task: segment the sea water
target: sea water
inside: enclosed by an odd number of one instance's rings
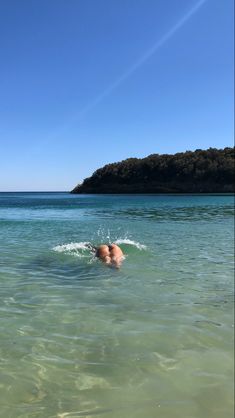
[[[229,418],[233,416],[233,242],[233,196],[111,195],[71,195],[67,193],[0,193],[0,282],[0,416],[6,418],[65,418],[74,417],[121,418]],[[118,243],[126,255],[121,269],[109,268],[95,258],[91,246],[112,242]]]

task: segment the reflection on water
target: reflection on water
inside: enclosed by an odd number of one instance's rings
[[[233,222],[230,197],[214,197],[198,199],[173,198],[170,209],[168,196],[160,201],[152,198],[139,197],[131,201],[126,198],[118,202],[116,197],[74,198],[48,196],[44,197],[21,195],[18,201],[19,213],[12,203],[17,197],[10,198],[9,208],[5,197],[1,219],[7,208],[7,218],[2,223],[0,274],[1,283],[0,324],[0,386],[1,416],[16,418],[75,417],[146,418],[180,418],[184,417],[201,418],[233,417]],[[126,255],[122,268],[118,270],[107,268],[81,243],[88,242],[94,244],[117,240]],[[76,217],[76,212],[81,204],[87,216]],[[35,207],[40,204],[40,219],[35,219]],[[43,218],[43,204],[47,207]],[[61,222],[57,221],[59,210]]]

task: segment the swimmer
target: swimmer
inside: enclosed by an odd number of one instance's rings
[[[107,265],[113,266],[117,268],[121,268],[120,267],[124,258],[124,256],[122,251],[119,246],[118,247],[115,243],[110,245],[100,245],[96,250],[96,257],[100,258],[103,262]]]

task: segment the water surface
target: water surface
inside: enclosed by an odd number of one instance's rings
[[[0,303],[0,416],[7,418],[89,417],[108,418],[217,418],[233,416],[233,217],[233,196],[82,196],[63,193],[0,193],[0,229],[1,239],[0,278],[1,282]],[[119,243],[126,257],[121,270],[108,268],[96,259],[86,245],[114,241]]]

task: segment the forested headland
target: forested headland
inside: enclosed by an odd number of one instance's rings
[[[206,150],[187,151],[182,153],[177,153],[173,155],[167,154],[153,154],[141,159],[137,158],[129,158],[120,162],[108,164],[94,172],[91,177],[85,179],[82,184],[78,184],[71,193],[130,193],[227,193],[234,192],[234,154],[235,148],[227,148],[221,149],[210,148]]]

